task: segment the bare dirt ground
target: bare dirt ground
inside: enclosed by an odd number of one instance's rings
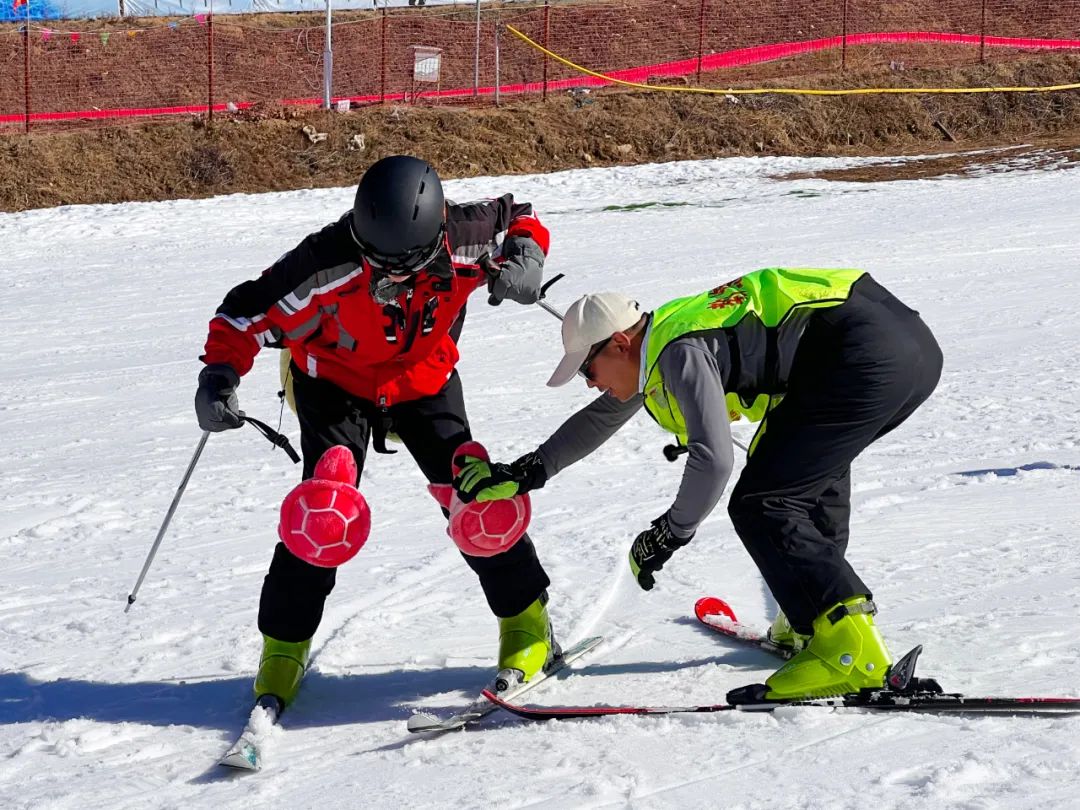
[[[806,172],[788,173],[782,179],[793,180],[810,178],[850,182],[875,182],[895,180],[910,180],[946,176],[980,176],[1036,168],[1060,168],[1080,163],[1080,146],[1076,146],[1077,139],[1038,139],[1038,144],[1027,144],[1019,146],[1000,146],[961,152],[919,156],[895,162],[885,161],[879,164]]]
[[[354,184],[369,164],[388,154],[411,153],[432,161],[445,177],[544,172],[573,168],[744,155],[899,155],[970,152],[978,149],[1024,145],[1051,148],[1055,160],[1077,161],[1080,147],[1080,91],[954,95],[876,95],[843,97],[698,95],[605,90],[584,94],[512,101],[500,107],[391,106],[362,108],[344,113],[265,108],[206,121],[201,119],[0,137],[0,210],[11,211],[70,204],[155,200]],[[806,87],[1052,85],[1080,80],[1080,56],[1042,56],[1008,62],[940,70],[871,71],[798,77],[785,85]],[[834,176],[848,180],[916,177],[949,172],[978,171],[980,157],[968,156],[849,170]],[[328,136],[314,143],[303,128]]]

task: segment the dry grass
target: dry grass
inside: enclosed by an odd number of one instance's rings
[[[839,154],[901,154],[1053,140],[1057,145],[1080,145],[1080,93],[823,97],[757,96],[731,97],[605,90],[577,98],[562,94],[547,101],[515,101],[500,108],[411,107],[389,106],[334,113],[270,109],[215,119],[211,125],[194,120],[0,138],[0,210],[11,211],[65,204],[152,200],[353,184],[372,161],[391,153],[413,153],[432,161],[446,177],[541,172],[572,168],[750,154],[834,155]],[[789,79],[788,86],[957,86],[1066,83],[1080,78],[1080,57],[1044,56],[1004,63],[936,71],[850,72]],[[313,145],[301,130],[306,123],[329,137]],[[350,148],[356,135],[363,135],[364,149]]]

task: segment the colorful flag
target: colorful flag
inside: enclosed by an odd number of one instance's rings
[[[12,6],[13,10],[18,10],[22,5],[28,5],[28,0],[13,0]]]

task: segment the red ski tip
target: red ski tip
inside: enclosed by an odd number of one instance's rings
[[[738,620],[732,608],[724,601],[716,597],[708,596],[697,600],[694,608],[696,617],[701,621],[707,623],[707,617],[720,615],[727,618],[732,624],[739,624]]]

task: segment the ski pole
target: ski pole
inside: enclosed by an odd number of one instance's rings
[[[123,612],[127,613],[132,605],[150,567],[170,522],[209,437],[211,431],[204,431],[193,456],[170,506],[133,589],[127,598],[127,604]]]
[[[549,287],[564,277],[560,272],[541,287],[537,304],[546,311],[562,321],[564,315],[545,301],[546,293]],[[663,453],[667,461],[674,462],[678,456],[688,452],[688,446],[677,444],[664,446]],[[732,442],[741,449],[748,452],[747,446],[732,436]]]
[[[562,321],[564,315],[545,301],[547,290],[556,282],[564,278],[564,274],[560,273],[552,278],[541,287],[537,303],[543,309]]]
[[[209,437],[211,431],[204,431],[198,445],[151,548],[134,588],[127,598],[125,613],[129,612],[131,605],[135,602],[137,593],[141,586],[156,554],[171,520]],[[242,422],[249,424],[276,447],[283,449],[294,463],[299,463],[300,457],[290,443],[287,437],[273,429],[267,424],[240,411],[239,416]]]

